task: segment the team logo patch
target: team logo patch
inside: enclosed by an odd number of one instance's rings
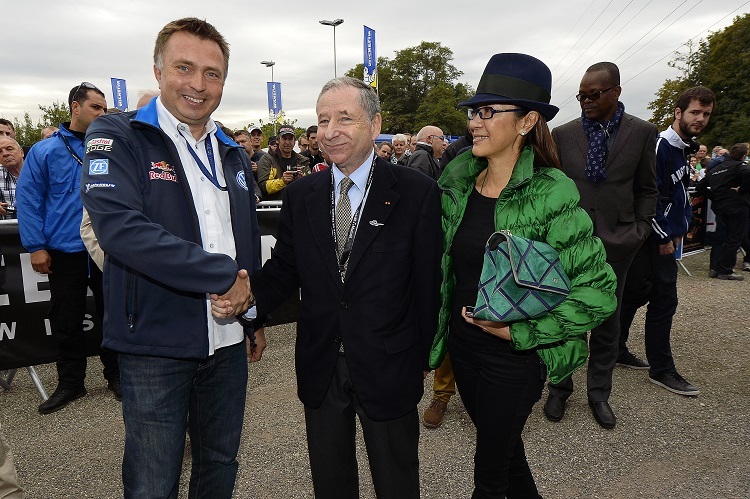
[[[108,159],[91,159],[89,165],[89,175],[103,175],[108,174]]]
[[[149,176],[150,180],[162,180],[174,182],[178,182],[178,180],[174,167],[170,165],[165,161],[160,161],[158,162],[151,162],[151,171],[149,171]]]
[[[111,151],[114,141],[113,139],[99,138],[88,140],[85,152],[88,153],[94,151]]]
[[[245,172],[240,170],[236,176],[236,177],[237,184],[243,189],[248,192],[248,187],[245,176]]]
[[[98,188],[108,188],[112,189],[116,187],[117,186],[113,183],[86,183],[85,186],[85,192],[88,193],[91,189]]]
[[[174,168],[165,161],[161,161],[159,162],[151,162],[151,167],[152,169],[156,169],[167,172],[175,172]]]

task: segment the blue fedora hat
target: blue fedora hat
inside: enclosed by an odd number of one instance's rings
[[[548,121],[552,119],[560,109],[556,106],[549,104],[551,95],[551,73],[549,68],[541,61],[529,55],[516,53],[502,53],[493,55],[486,67],[478,85],[476,95],[458,106],[473,107],[492,104],[514,104],[524,108],[537,111]]]

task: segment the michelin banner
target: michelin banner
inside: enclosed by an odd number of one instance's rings
[[[128,108],[128,102],[126,82],[125,79],[111,78],[111,82],[113,94],[114,104],[116,108],[122,111],[126,111]]]
[[[282,107],[281,84],[278,82],[267,82],[268,103],[269,113],[269,120],[272,122],[282,117]]]
[[[50,295],[48,277],[34,271],[31,265],[29,253],[22,247],[16,220],[0,221],[0,330],[0,370],[11,369],[48,363],[56,361],[57,349],[47,317],[50,308]],[[98,355],[102,337],[101,320],[96,313],[93,295],[89,292],[83,328],[86,339],[86,355]],[[261,236],[261,257],[263,262],[269,258],[274,245],[279,208],[257,210]],[[299,296],[294,296],[274,313],[270,325],[296,321],[299,305]]]
[[[376,43],[376,35],[375,31],[364,25],[363,51],[364,57],[363,67],[364,65],[364,71],[363,80],[374,89],[378,89],[377,76],[377,66]]]

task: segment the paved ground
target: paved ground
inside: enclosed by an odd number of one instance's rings
[[[537,404],[524,432],[528,457],[542,494],[550,498],[668,497],[681,498],[706,497],[750,497],[750,397],[747,383],[750,373],[750,311],[748,307],[749,282],[726,282],[707,278],[707,253],[685,259],[695,277],[679,276],[680,306],[671,337],[679,371],[702,390],[699,397],[689,398],[671,394],[649,382],[645,372],[616,368],[611,403],[620,420],[614,431],[601,430],[590,415],[583,386],[585,372],[575,375],[577,386],[564,420],[557,424],[547,422],[542,413],[542,403]],[[38,395],[26,372],[19,372],[10,392],[0,392],[0,422],[15,453],[19,475],[31,498],[121,498],[120,467],[124,429],[119,405],[106,389],[98,360],[91,361],[86,384],[90,394],[57,413],[43,417],[37,413]],[[306,451],[302,408],[296,397],[292,355],[294,328],[289,326],[269,329],[270,346],[262,362],[252,366],[235,498],[312,498]],[[426,499],[470,496],[474,430],[457,396],[451,403],[444,425],[438,430],[423,430],[420,446],[422,494]],[[374,497],[360,439],[361,497]],[[638,316],[632,335],[632,350],[642,356],[642,315]],[[54,389],[55,375],[53,365],[38,366],[38,372],[49,390]],[[429,393],[419,406],[422,411],[429,401]],[[179,497],[186,497],[185,480]]]

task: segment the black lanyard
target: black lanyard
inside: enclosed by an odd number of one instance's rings
[[[215,162],[211,140],[211,134],[207,135],[204,141],[207,157],[211,168],[211,172],[209,172],[205,165],[193,149],[186,137],[179,132],[185,141],[189,151],[202,173],[219,189],[223,191],[227,191],[227,186],[222,187],[219,183],[217,175]]]
[[[82,160],[73,150],[65,136],[61,133],[57,134],[61,139],[71,155],[78,163],[78,164],[82,166],[83,165],[83,161]]]
[[[372,182],[374,168],[377,156],[373,156],[373,160],[371,165],[362,199],[351,221],[346,241],[343,249],[339,255],[338,235],[336,229],[335,190],[335,182],[333,174],[333,166],[331,169],[331,206],[332,234],[337,254],[338,266],[342,281],[344,281],[346,264],[350,256],[362,207],[364,204]]]

